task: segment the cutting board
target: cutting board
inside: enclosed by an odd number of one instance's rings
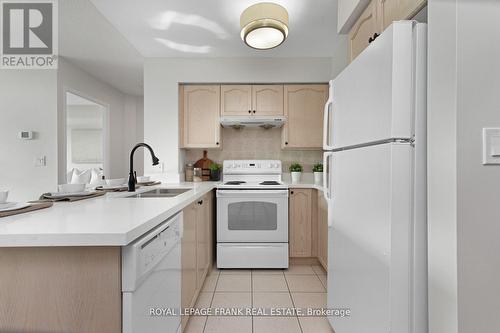
[[[202,180],[205,181],[209,181],[210,179],[210,166],[213,162],[212,160],[208,159],[207,155],[208,153],[205,149],[203,152],[203,158],[199,160],[194,164],[194,168],[201,168],[202,170]]]

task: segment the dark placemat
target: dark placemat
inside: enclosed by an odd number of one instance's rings
[[[20,209],[8,211],[4,211],[0,212],[0,218],[5,217],[21,214],[38,210],[48,208],[52,206],[53,206],[53,202],[43,202],[39,203],[33,203],[28,207],[27,207]]]
[[[51,193],[46,193],[42,194],[37,202],[45,202],[49,201],[50,202],[67,201],[71,202],[89,199],[92,198],[99,197],[105,195],[105,192],[96,192],[91,194],[83,196],[79,195],[80,196],[73,196],[69,194],[69,195],[62,197],[53,197],[49,194]]]

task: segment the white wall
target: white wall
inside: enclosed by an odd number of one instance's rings
[[[457,116],[457,159],[458,163],[457,184],[458,195],[457,199],[458,277],[458,321],[459,333],[500,331],[500,208],[500,165],[490,166],[482,166],[482,127],[500,127],[500,47],[498,43],[500,30],[500,2],[492,0],[458,0],[457,17]]]
[[[496,42],[500,28],[500,2],[491,0],[434,0],[429,3],[429,93],[428,97],[429,203],[429,283],[430,333],[494,332],[500,327],[498,312],[500,308],[500,268],[498,256],[500,252],[500,212],[498,205],[500,194],[500,166],[482,166],[482,127],[500,127],[500,102],[498,98],[500,46]]]
[[[55,70],[1,70],[0,81],[0,187],[10,189],[9,200],[18,201],[36,200],[42,193],[55,190],[57,182],[57,112],[56,85],[57,75]],[[31,130],[36,132],[35,140],[25,141],[18,138],[18,132],[24,130]],[[43,167],[34,167],[34,159],[40,156],[46,156],[47,165]]]
[[[244,83],[259,82],[263,83],[276,82],[327,82],[331,79],[332,71],[332,58],[199,58],[193,59],[153,58],[145,60],[144,77],[144,131],[145,141],[151,144],[164,166],[165,175],[155,175],[159,178],[175,181],[179,179],[179,174],[182,170],[183,160],[179,153],[178,128],[178,83],[182,82],[199,83],[217,82],[226,83]],[[146,156],[145,161],[145,173],[158,173],[158,171],[152,168]]]
[[[128,175],[128,152],[130,151],[132,142],[141,141],[142,137],[136,137],[142,133],[136,129],[136,117],[142,121],[142,99],[134,96],[127,95],[81,70],[64,59],[60,59],[58,73],[58,94],[59,133],[58,137],[59,147],[59,182],[64,182],[65,178],[66,158],[65,119],[65,94],[67,90],[92,100],[108,107],[107,122],[109,129],[106,141],[105,158],[105,177],[110,178],[120,178]],[[137,174],[141,174],[140,168]]]

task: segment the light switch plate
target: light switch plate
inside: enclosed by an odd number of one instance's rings
[[[483,165],[500,164],[500,128],[483,128]]]

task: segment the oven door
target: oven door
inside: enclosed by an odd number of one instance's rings
[[[288,242],[288,190],[280,189],[267,190],[251,189],[231,190],[219,189],[217,192],[217,242]]]

